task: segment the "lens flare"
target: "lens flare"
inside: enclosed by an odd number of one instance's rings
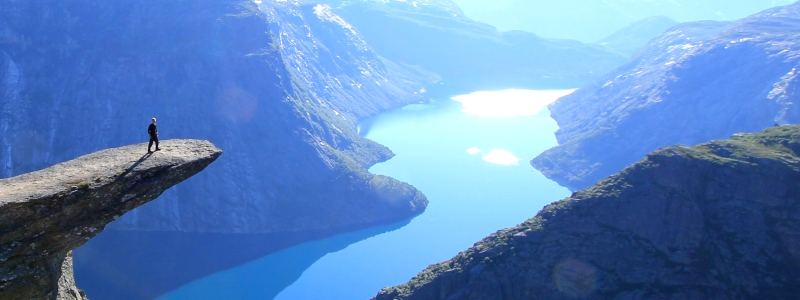
[[[237,123],[247,122],[252,119],[256,111],[258,102],[254,96],[238,87],[227,87],[216,95],[216,106],[218,113],[230,120]]]
[[[595,268],[591,265],[575,259],[567,259],[556,265],[553,274],[553,279],[559,291],[569,297],[578,298],[586,296],[590,294],[595,290],[596,284],[596,273]]]

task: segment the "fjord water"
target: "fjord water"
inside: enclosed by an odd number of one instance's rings
[[[376,294],[382,287],[404,283],[428,265],[446,260],[493,232],[516,225],[533,216],[545,205],[570,195],[568,190],[547,179],[528,164],[528,160],[556,144],[553,133],[558,127],[549,115],[545,105],[572,91],[503,90],[479,92],[424,104],[413,104],[363,122],[361,134],[391,148],[397,155],[390,160],[375,166],[369,171],[394,177],[413,185],[426,194],[430,202],[426,211],[409,222],[368,229],[301,244],[271,254],[241,266],[202,278],[164,295],[159,299],[368,299]]]

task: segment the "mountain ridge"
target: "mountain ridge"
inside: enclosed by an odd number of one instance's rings
[[[563,87],[570,88],[589,82],[625,61],[625,57],[598,46],[572,40],[546,39],[530,32],[518,31],[501,32],[492,26],[472,20],[458,11],[455,2],[448,0],[401,2],[351,1],[332,6],[332,10],[346,20],[381,55],[395,62],[420,67],[442,76],[437,85],[433,85],[428,89],[446,96],[486,89]]]
[[[649,41],[668,29],[679,24],[677,21],[665,16],[655,16],[636,21],[619,30],[608,36],[592,43],[628,56],[632,55]]]
[[[507,0],[489,4],[482,0],[455,0],[464,10],[467,15],[475,19],[492,24],[503,30],[525,30],[549,37],[574,39],[586,42],[593,42],[618,30],[637,20],[658,15],[664,15],[681,22],[692,22],[702,20],[729,21],[738,19],[777,5],[789,5],[795,0],[750,1],[738,1],[734,4],[723,0],[708,0],[704,1],[682,0],[629,1],[625,0],[573,0],[554,2],[522,0]]]

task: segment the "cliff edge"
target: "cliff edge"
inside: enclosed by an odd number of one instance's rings
[[[156,198],[166,190],[201,171],[219,157],[223,152],[208,141],[194,140],[166,140],[161,142],[161,151],[146,153],[146,144],[140,144],[104,150],[61,163],[42,170],[0,180],[0,299],[85,299],[86,295],[76,287],[73,276],[71,251],[99,234],[105,226],[125,213]]]
[[[751,135],[739,134],[728,140],[716,141],[694,147],[678,146],[664,148],[650,154],[643,160],[587,189],[575,193],[570,197],[547,206],[533,218],[516,227],[498,231],[448,261],[431,266],[405,284],[382,290],[375,299],[622,299],[795,299],[800,290],[800,126],[779,126]]]

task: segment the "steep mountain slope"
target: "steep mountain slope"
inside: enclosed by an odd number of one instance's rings
[[[348,26],[323,12],[315,13],[315,6],[272,1],[257,6],[251,1],[170,1],[146,2],[125,0],[108,2],[86,1],[51,2],[3,1],[0,12],[0,172],[5,177],[30,171],[102,148],[146,140],[145,128],[150,117],[158,117],[160,138],[187,137],[208,139],[226,150],[228,154],[202,174],[112,224],[111,228],[156,231],[204,232],[277,232],[359,227],[405,219],[422,211],[428,201],[411,186],[393,179],[368,173],[366,167],[393,156],[387,148],[358,136],[352,126],[357,119],[406,103],[425,100],[416,95],[425,79],[387,63],[372,52]]]
[[[606,37],[593,43],[598,45],[627,56],[631,55],[639,49],[647,44],[650,40],[659,36],[668,29],[679,24],[679,23],[672,19],[664,16],[655,16],[636,21]]]
[[[442,76],[445,89],[452,92],[469,92],[481,89],[493,89],[515,87],[547,87],[560,86],[572,88],[595,79],[600,75],[624,63],[625,57],[607,51],[603,48],[570,40],[545,39],[531,33],[521,31],[499,32],[496,28],[465,17],[456,4],[449,0],[407,1],[349,1],[334,7],[334,11],[350,23],[379,54],[394,61],[416,66],[438,73]]]
[[[560,128],[555,134],[560,145],[542,153],[531,164],[549,177],[574,190],[586,187],[634,162],[643,155],[660,147],[673,144],[692,145],[729,136],[737,132],[755,132],[775,124],[798,123],[800,119],[797,69],[800,65],[800,2],[792,5],[768,10],[729,25],[710,22],[683,24],[673,28],[639,51],[630,62],[600,79],[551,105],[550,109]]]
[[[678,146],[664,148],[650,154],[643,160],[587,189],[575,193],[570,197],[547,206],[534,217],[516,227],[499,231],[448,261],[430,266],[406,284],[382,290],[375,299],[447,299],[451,300],[484,299],[795,299],[800,291],[800,170],[800,126],[782,126],[768,129],[759,134],[739,136],[694,147]]]

